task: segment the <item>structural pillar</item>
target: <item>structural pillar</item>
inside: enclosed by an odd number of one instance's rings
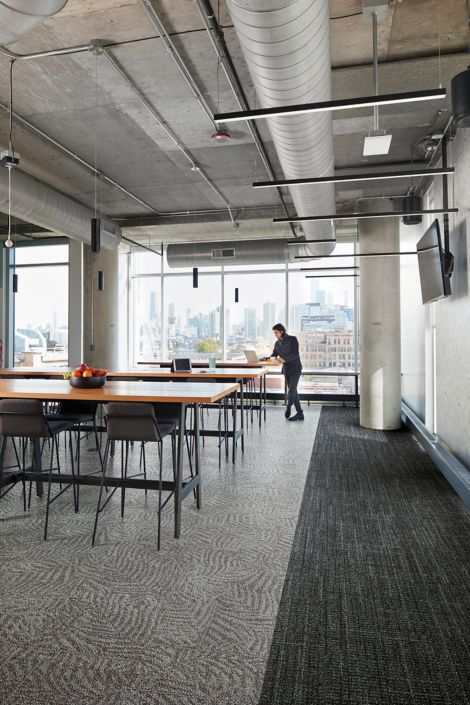
[[[360,423],[363,427],[381,430],[393,430],[401,427],[400,280],[400,257],[359,257],[360,287],[360,350],[361,390]],[[359,250],[361,254],[399,251],[399,218],[374,218],[358,220]],[[393,203],[387,199],[375,199],[366,202],[368,212],[393,210]]]
[[[94,255],[89,246],[84,246],[84,344],[83,361],[90,366],[118,370],[119,362],[119,250],[103,251]],[[104,291],[98,291],[98,273],[101,269],[104,273]]]

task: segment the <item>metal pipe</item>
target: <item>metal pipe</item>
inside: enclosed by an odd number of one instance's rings
[[[153,107],[149,101],[136,84],[109,50],[104,47],[102,49],[103,54],[114,69],[157,123],[165,132],[175,145],[182,153],[188,161],[192,170],[200,175],[201,177],[223,202],[227,209],[233,224],[235,221],[232,212],[232,208],[230,204],[206,173],[199,165],[186,147],[182,143],[172,129]]]
[[[161,38],[172,57],[184,79],[190,88],[192,93],[203,109],[215,131],[219,129],[213,118],[213,113],[203,96],[186,65],[173,42],[151,0],[139,0],[140,4],[144,10],[153,26],[161,36]]]
[[[443,216],[444,234],[444,253],[449,256],[450,248],[449,221],[448,208],[449,204],[448,193],[448,179],[447,174],[444,174],[442,183],[443,193],[443,206],[444,212]],[[442,159],[442,166],[445,170],[447,167],[447,137],[445,134],[442,139],[442,145],[441,149]]]
[[[378,28],[377,13],[373,11],[372,15],[373,37],[373,63],[374,85],[374,93],[377,97],[379,94],[378,71]],[[379,109],[376,104],[374,107],[374,131],[379,132]]]
[[[1,53],[16,61],[42,58],[52,56],[56,56],[69,54],[87,52],[90,48],[88,44],[78,46],[51,50],[22,55],[11,51],[0,45],[0,53]]]

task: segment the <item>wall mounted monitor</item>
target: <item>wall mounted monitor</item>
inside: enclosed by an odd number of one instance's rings
[[[445,256],[442,245],[439,222],[436,218],[417,244],[418,261],[422,298],[423,304],[438,300],[451,294],[450,277],[446,272]]]

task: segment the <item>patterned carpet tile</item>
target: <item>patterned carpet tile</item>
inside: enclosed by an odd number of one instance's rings
[[[191,497],[185,502],[182,521],[182,538],[173,540],[173,514],[170,508],[163,515],[162,551],[156,551],[156,494],[127,491],[125,517],[119,517],[120,498],[117,492],[101,517],[96,548],[90,546],[98,488],[81,488],[81,512],[75,515],[70,491],[52,504],[48,542],[43,542],[44,500],[34,496],[31,510],[23,514],[20,485],[0,502],[0,640],[2,644],[0,679],[1,705],[254,705],[258,702],[320,410],[307,408],[305,425],[287,423],[281,408],[268,409],[268,422],[260,432],[256,425],[248,429],[246,451],[234,467],[224,460],[219,471],[215,440],[207,440],[203,455],[203,508],[198,512]],[[84,471],[97,461],[94,453],[83,452]],[[156,464],[155,451],[148,450],[148,467]],[[138,448],[131,452],[133,467],[138,468]],[[286,462],[280,462],[280,439]],[[113,462],[119,470],[119,456]]]

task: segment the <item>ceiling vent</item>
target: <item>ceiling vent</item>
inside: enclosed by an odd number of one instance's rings
[[[222,249],[213,249],[212,252],[212,258],[215,259],[221,259],[234,258],[235,256],[235,249],[231,248],[226,248]]]

